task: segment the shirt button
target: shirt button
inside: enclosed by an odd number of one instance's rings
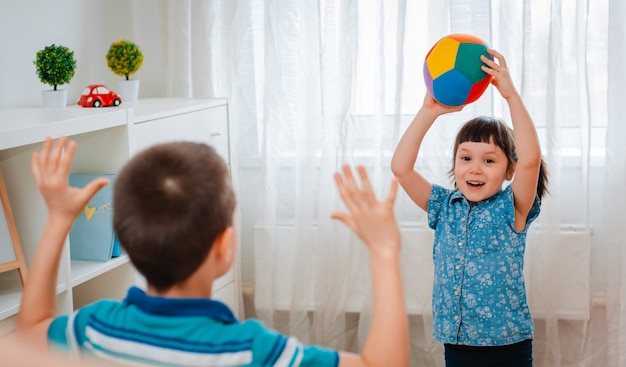
[[[457,290],[455,290],[454,293],[455,296],[458,296],[459,295],[459,291]]]
[[[455,315],[454,318],[455,321],[458,321],[459,317],[458,315]]]
[[[458,242],[458,246],[463,246],[463,241],[459,241],[461,242]]]
[[[462,267],[459,265],[457,265],[455,266],[456,270],[458,270]]]

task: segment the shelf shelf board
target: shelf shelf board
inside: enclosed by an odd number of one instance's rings
[[[71,260],[71,286],[74,287],[79,285],[94,278],[129,262],[129,258],[127,254],[121,254],[120,256],[105,262]]]
[[[220,106],[227,105],[227,99],[197,99],[175,98],[155,98],[142,100],[138,103],[131,103],[126,107],[132,107],[133,119],[133,123],[137,124],[161,118],[172,116],[172,110],[179,114],[183,114],[209,108]]]
[[[63,109],[31,108],[16,108],[0,109],[0,150],[8,149],[43,142],[47,136],[56,138],[62,135],[69,136],[125,125],[127,121],[127,110],[115,107],[107,108],[86,108],[74,106]]]
[[[22,293],[22,288],[19,282],[12,281],[3,276],[0,279],[0,319],[4,319],[12,316],[16,314],[19,310]]]
[[[20,306],[23,288],[20,283],[17,271],[12,271],[0,274],[0,320],[3,320],[17,314]],[[67,291],[67,283],[62,283],[57,285],[56,293],[58,294]]]

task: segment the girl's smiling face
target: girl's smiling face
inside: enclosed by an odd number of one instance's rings
[[[457,187],[469,202],[478,202],[487,199],[499,192],[504,181],[512,178],[514,171],[514,167],[507,171],[508,161],[507,157],[503,150],[499,147],[490,139],[489,143],[481,142],[464,142],[459,145],[455,157],[454,175]]]

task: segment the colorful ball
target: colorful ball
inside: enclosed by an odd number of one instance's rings
[[[437,41],[425,57],[423,71],[425,84],[430,95],[441,104],[449,106],[460,106],[474,102],[484,93],[491,81],[492,77],[480,69],[484,64],[480,59],[480,55],[484,55],[491,59],[493,59],[487,52],[487,45],[478,37],[466,34],[450,34]]]

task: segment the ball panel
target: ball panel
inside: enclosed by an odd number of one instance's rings
[[[492,58],[487,52],[487,48],[484,44],[466,43],[460,43],[458,49],[455,62],[455,68],[465,75],[469,79],[474,83],[478,82],[489,75],[480,69],[480,67],[485,64],[480,59],[480,55],[484,55],[489,58]]]
[[[431,77],[435,79],[444,73],[454,68],[457,51],[459,46],[459,42],[450,38],[443,38],[434,46],[426,60]]]
[[[453,69],[445,73],[433,80],[433,97],[440,103],[449,106],[459,106],[465,104],[468,95],[472,88],[472,83],[461,73],[457,70]]]
[[[428,91],[434,99],[433,84],[433,80],[428,69],[427,63],[424,63],[423,70],[424,80],[426,87]]]
[[[476,36],[469,34],[457,33],[453,33],[455,34],[450,34],[444,37],[447,38],[451,38],[459,42],[460,43],[473,43],[482,44],[486,43],[483,40]]]
[[[485,91],[489,85],[492,79],[491,75],[490,77],[485,78],[477,83],[473,84],[473,85],[465,103],[466,104],[472,103],[473,102],[477,100]]]

